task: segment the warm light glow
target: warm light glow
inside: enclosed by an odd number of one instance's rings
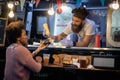
[[[53,15],[54,14],[54,10],[53,7],[51,8],[49,8],[48,13],[49,15]]]
[[[14,17],[14,12],[12,11],[10,11],[8,15],[11,19],[12,18]]]
[[[15,5],[19,5],[20,4],[19,1],[15,1]]]
[[[118,0],[114,1],[113,1],[112,5],[111,5],[113,9],[118,9],[119,7],[119,5]]]
[[[61,9],[63,10],[67,10],[68,6],[67,7],[66,3],[62,3]]]
[[[61,8],[63,10],[67,10],[68,7],[66,5],[62,5]]]
[[[84,8],[86,8],[86,5],[83,5]]]
[[[49,15],[53,15],[54,13],[53,3],[51,3],[49,7],[48,13]]]
[[[119,8],[119,4],[112,4],[113,9],[118,9]]]
[[[109,7],[112,8],[112,3],[111,4],[110,2]]]
[[[12,9],[14,7],[13,2],[9,2],[8,4],[8,8]]]

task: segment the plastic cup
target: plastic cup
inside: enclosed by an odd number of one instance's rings
[[[44,65],[48,65],[49,64],[50,54],[43,54],[43,63]]]

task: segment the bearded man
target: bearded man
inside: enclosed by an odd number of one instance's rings
[[[80,47],[93,47],[94,45],[95,39],[94,41],[95,37],[94,39],[95,33],[95,22],[87,18],[87,17],[89,14],[89,12],[84,8],[83,8],[79,7],[81,8],[76,8],[72,10],[73,15],[72,20],[72,22],[69,27],[68,25],[61,34],[57,36],[52,37],[53,40],[54,38],[54,41],[59,41],[65,38],[70,34],[72,33],[76,33],[78,37],[78,42],[73,42],[73,46]]]

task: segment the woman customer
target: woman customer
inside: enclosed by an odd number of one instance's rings
[[[8,40],[9,44],[8,48],[7,46],[6,55],[6,61],[4,75],[4,80],[29,80],[30,76],[30,73],[31,71],[38,72],[40,71],[42,67],[41,63],[37,62],[33,59],[33,55],[34,56],[42,50],[48,46],[49,45],[45,45],[43,41],[36,50],[31,53],[26,47],[28,43],[28,38],[26,34],[25,27],[25,26],[22,21],[17,21],[15,22],[11,22],[6,28],[6,36]]]

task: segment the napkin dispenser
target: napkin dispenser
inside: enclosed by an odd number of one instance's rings
[[[112,55],[106,54],[108,55],[101,55],[97,54],[95,55],[96,54],[92,55],[92,65],[96,68],[110,69],[120,69],[120,55]]]

